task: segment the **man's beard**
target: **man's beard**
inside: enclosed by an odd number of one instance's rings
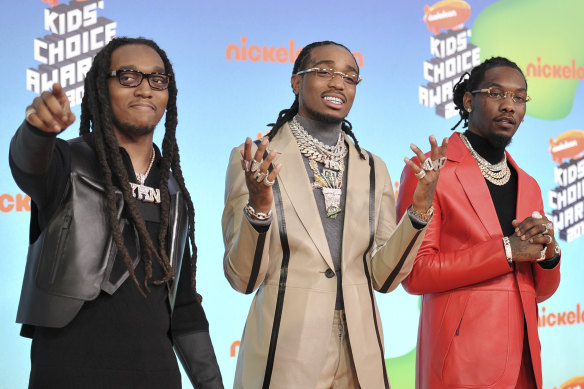
[[[506,148],[512,141],[512,137],[511,137],[504,135],[499,134],[489,133],[488,138],[489,144],[495,148]]]
[[[315,120],[327,123],[336,124],[341,123],[344,119],[345,118],[339,119],[339,118],[324,114],[320,112],[315,111],[308,107],[305,107],[305,109],[309,115],[316,119]]]
[[[121,133],[129,137],[136,137],[148,135],[152,134],[154,132],[156,125],[152,126],[135,126],[131,124],[120,122],[114,115],[113,121],[115,128]]]

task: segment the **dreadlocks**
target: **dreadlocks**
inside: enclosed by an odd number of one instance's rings
[[[517,70],[525,77],[522,71],[515,62],[503,57],[491,57],[479,65],[472,69],[471,73],[465,72],[461,77],[453,89],[453,100],[455,107],[459,111],[460,119],[451,130],[455,130],[464,119],[463,129],[464,128],[468,127],[469,112],[466,111],[463,101],[463,97],[466,92],[470,92],[477,89],[479,85],[483,82],[486,71],[492,68],[499,67],[510,67]]]
[[[293,119],[299,110],[299,104],[298,95],[295,95],[294,101],[289,109],[284,109],[279,112],[276,123],[267,124],[271,129],[267,136],[270,142],[282,126],[287,122]],[[320,46],[331,45],[336,45],[345,49],[350,52],[348,48],[341,44],[331,41],[321,41],[309,44],[302,49],[295,61],[292,72],[293,75],[306,68],[312,49]],[[342,130],[353,139],[356,148],[359,153],[361,158],[365,159],[357,140],[353,132],[351,123],[347,120],[343,118],[342,125]],[[357,63],[357,71],[359,69]]]
[[[196,267],[197,249],[194,238],[194,208],[191,197],[185,185],[180,164],[179,150],[176,140],[177,112],[176,101],[177,91],[175,78],[170,76],[168,90],[169,96],[166,109],[165,132],[162,144],[161,175],[160,179],[161,209],[161,221],[158,239],[159,247],[157,252],[147,231],[145,222],[139,211],[131,192],[128,175],[123,163],[119,149],[119,145],[113,129],[113,114],[107,84],[108,73],[110,69],[111,55],[119,47],[131,44],[139,44],[148,46],[155,50],[163,61],[166,73],[173,75],[172,66],[164,51],[153,41],[142,38],[113,38],[96,56],[85,80],[85,91],[81,107],[80,134],[93,133],[98,161],[105,180],[108,214],[116,247],[135,284],[142,295],[146,296],[136,277],[132,261],[123,239],[117,215],[115,182],[122,193],[129,221],[134,225],[138,232],[142,260],[145,266],[144,288],[149,291],[148,283],[152,276],[152,262],[154,257],[163,268],[164,276],[161,280],[153,280],[153,284],[158,285],[169,281],[174,275],[166,249],[166,239],[169,225],[170,199],[168,184],[171,170],[185,198],[188,212],[189,226],[188,234],[192,249],[191,263],[192,267],[191,286],[196,294]]]

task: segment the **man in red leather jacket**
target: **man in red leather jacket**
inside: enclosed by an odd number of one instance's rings
[[[488,60],[464,76],[454,88],[454,102],[468,130],[464,134],[454,133],[450,138],[446,161],[441,173],[433,203],[434,214],[410,275],[402,284],[409,293],[423,295],[419,330],[416,379],[416,388],[542,388],[542,372],[537,323],[537,304],[552,296],[560,283],[560,250],[554,238],[553,225],[544,215],[540,188],[534,179],[521,170],[505,150],[523,119],[528,98],[525,77],[516,64],[504,58],[496,57]],[[405,166],[397,205],[399,218],[410,203],[413,189],[417,181],[411,169]]]

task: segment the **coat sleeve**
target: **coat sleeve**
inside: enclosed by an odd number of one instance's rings
[[[29,195],[38,208],[42,209],[45,214],[51,215],[64,193],[70,170],[70,154],[68,144],[54,135],[42,132],[24,121],[11,140],[9,152],[9,161],[12,174],[15,181],[22,190]]]
[[[410,272],[417,252],[423,239],[427,226],[419,230],[413,226],[409,216],[403,217],[396,227],[396,208],[393,187],[386,165],[379,158],[374,156],[377,180],[383,187],[375,229],[375,238],[373,252],[371,259],[372,279],[374,288],[379,292],[386,293],[395,289]]]
[[[195,389],[223,389],[222,376],[217,361],[210,335],[208,322],[203,308],[191,286],[192,269],[190,252],[187,241],[184,251],[178,283],[177,294],[171,321],[171,330],[174,348],[179,359],[192,384]]]
[[[467,248],[448,252],[441,251],[440,242],[441,229],[445,222],[440,193],[437,189],[433,202],[434,214],[427,228],[426,235],[414,262],[412,271],[403,282],[404,289],[412,294],[438,293],[488,280],[514,270],[507,264],[502,241],[502,236],[487,240]],[[416,180],[412,170],[406,166],[402,174],[399,199],[397,206],[398,210],[404,209],[404,203],[410,204],[413,196],[412,181]],[[460,223],[465,221],[457,217],[455,213],[449,212],[449,223]],[[438,184],[444,185],[443,181]]]
[[[232,151],[230,158],[226,176],[225,191],[225,206],[222,218],[222,226],[225,249],[223,262],[225,276],[233,288],[240,292],[248,294],[254,291],[262,284],[268,268],[271,225],[265,232],[258,232],[243,214],[243,210],[248,200],[249,195],[245,181],[245,176],[241,166],[241,146]],[[257,147],[252,143],[252,148]]]
[[[536,296],[538,303],[545,301],[553,295],[559,286],[560,280],[560,261],[554,268],[550,269],[545,269],[538,265],[534,263],[534,273]]]

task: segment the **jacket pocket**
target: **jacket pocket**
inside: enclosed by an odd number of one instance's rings
[[[110,227],[111,223],[107,210],[107,202],[103,188],[97,180],[72,172],[70,177],[68,198],[62,208],[51,220],[34,245],[41,245],[41,249],[33,260],[37,263],[35,281],[38,288],[48,294],[88,301],[98,296],[107,264],[108,245],[111,241]],[[122,194],[116,190],[117,216],[119,221],[123,204]]]
[[[450,320],[456,320],[457,327],[451,338],[442,369],[442,380],[444,384],[454,387],[467,386],[490,386],[498,382],[503,376],[509,361],[510,333],[510,297],[508,291],[487,291],[473,290],[470,294],[462,316],[458,319],[454,317]]]
[[[48,234],[55,238],[45,240],[36,244],[42,244],[42,253],[47,253],[40,258],[38,265],[37,278],[37,284],[40,288],[45,290],[50,288],[55,282],[58,276],[63,260],[63,253],[67,244],[72,220],[72,211],[71,207],[67,207],[55,216],[48,228]]]

